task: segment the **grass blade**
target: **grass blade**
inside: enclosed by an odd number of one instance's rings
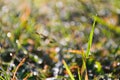
[[[27,58],[23,58],[21,62],[20,62],[16,68],[14,73],[13,74],[13,78],[10,80],[16,80],[16,74],[18,70],[24,63],[26,59]]]
[[[78,67],[78,76],[79,80],[81,80],[81,77],[80,72]]]
[[[104,20],[96,16],[92,16],[97,20],[95,21],[105,26],[111,30],[117,32],[115,33],[120,34],[120,27],[119,26],[115,26],[111,24],[106,23]]]
[[[62,60],[63,63],[71,79],[71,80],[75,80],[74,77],[71,72],[69,68],[68,67],[68,66],[64,60]]]
[[[95,19],[93,23],[91,32],[90,33],[88,44],[86,56],[87,58],[90,52],[90,50],[92,43],[94,31],[95,28],[96,18],[93,19]]]
[[[4,80],[5,79],[1,76],[0,75],[0,80]]]

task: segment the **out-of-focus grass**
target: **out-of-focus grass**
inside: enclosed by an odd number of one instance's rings
[[[98,17],[94,16],[95,19],[96,17],[96,21],[101,24],[106,26],[107,27],[111,30],[118,34],[120,34],[120,30],[119,26],[114,26],[111,24],[106,23],[106,22]]]
[[[86,64],[88,78],[91,79],[102,78],[100,77],[106,78],[104,75],[108,76],[109,72],[113,74],[113,78],[119,78],[119,64],[119,46],[120,40],[119,36],[120,32],[119,25],[120,27],[119,18],[119,0],[114,1],[112,0],[96,0],[98,1],[92,0],[74,0],[76,1],[68,0],[50,0],[52,1],[47,0],[41,1],[43,0],[27,0],[23,1],[17,0],[18,1],[6,0],[1,0],[0,3],[0,68],[4,69],[5,73],[10,73],[10,76],[7,78],[11,77],[14,70],[22,58],[28,56],[28,58],[23,66],[18,70],[17,75],[18,79],[23,79],[27,74],[32,73],[28,78],[28,80],[35,79],[45,79],[50,78],[55,76],[53,69],[58,70],[58,76],[63,76],[60,78],[68,78],[67,74],[66,74],[64,69],[60,63],[60,67],[55,68],[56,64],[58,67],[59,61],[58,56],[59,49],[63,48],[63,52],[61,52],[62,58],[64,58],[69,67],[74,67],[73,63],[79,67],[80,71],[80,76],[81,74],[81,68],[84,63]],[[95,16],[96,20],[96,28],[94,29],[94,33],[88,43],[88,48],[87,43],[91,28],[93,32],[92,26],[93,20],[90,16],[96,14],[99,16]],[[82,61],[83,56],[80,50],[82,48],[87,51],[87,55],[88,57],[91,48],[92,55],[86,60]],[[80,79],[78,75],[78,71],[76,67],[69,70],[75,75],[75,79]],[[1,78],[4,74],[4,73],[0,73]],[[41,35],[36,34],[36,32],[40,33]],[[81,79],[85,77],[81,76]],[[93,43],[91,47],[92,41]],[[70,54],[75,53],[77,54]],[[93,41],[92,39],[93,36]]]
[[[5,80],[4,79],[1,75],[0,78],[1,80]]]

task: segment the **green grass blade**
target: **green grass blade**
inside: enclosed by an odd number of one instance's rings
[[[1,76],[0,75],[0,80],[4,80],[5,79]]]
[[[78,76],[79,80],[81,80],[81,77],[80,72],[78,67]]]
[[[90,50],[92,43],[94,31],[95,28],[96,18],[93,19],[95,19],[93,25],[92,24],[92,29],[90,33],[88,44],[86,56],[87,58],[90,52]]]
[[[0,74],[1,72],[4,76],[4,79],[1,75],[0,77],[0,80],[10,80],[11,76],[10,78],[10,74],[6,74],[8,73],[2,69],[2,71],[0,71]]]
[[[120,34],[120,27],[119,26],[115,26],[111,24],[106,23],[104,20],[96,16],[92,16],[97,20],[95,21],[105,26],[111,30],[117,32],[115,33]]]
[[[68,67],[68,66],[64,60],[62,60],[63,63],[71,79],[71,80],[75,80],[74,77],[71,72],[69,68]]]

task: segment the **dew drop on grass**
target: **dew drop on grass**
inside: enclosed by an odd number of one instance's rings
[[[22,51],[25,53],[23,54],[28,54],[26,50]]]
[[[43,60],[41,59],[39,59],[38,64],[42,64]]]
[[[117,66],[120,66],[120,62],[119,63],[118,61]]]
[[[7,37],[11,37],[11,33],[9,31],[7,34]]]
[[[38,56],[36,55],[33,56],[35,57],[33,58],[38,59]]]
[[[10,56],[13,56],[12,52],[11,54],[10,52]]]
[[[35,75],[38,75],[38,72],[34,71],[33,74],[33,75],[37,76]]]
[[[95,76],[91,73],[88,75],[91,77]]]
[[[19,42],[19,40],[16,40],[17,45]]]
[[[54,51],[59,52],[60,50],[60,48],[58,47],[54,49],[56,50]]]
[[[96,64],[93,66],[96,68],[98,68],[98,65]]]

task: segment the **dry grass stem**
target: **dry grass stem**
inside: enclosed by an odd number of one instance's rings
[[[16,68],[14,74],[13,72],[13,76],[11,80],[16,80],[16,74],[18,70],[24,63],[26,59],[27,58],[23,58],[21,62],[20,62]]]

